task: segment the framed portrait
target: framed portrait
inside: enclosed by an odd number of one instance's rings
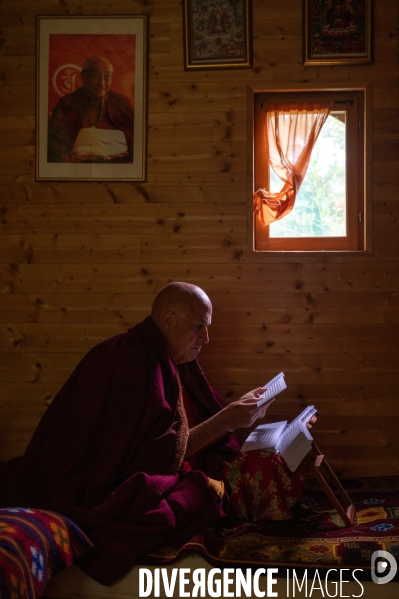
[[[183,0],[184,44],[184,66],[185,70],[241,68],[252,68],[252,36],[250,32],[251,24],[251,0]]]
[[[373,62],[373,45],[372,0],[303,0],[303,22],[304,64],[317,66],[328,65],[365,64]]]
[[[37,17],[36,104],[36,180],[105,181],[144,181],[146,176],[147,36],[147,16],[115,16]]]

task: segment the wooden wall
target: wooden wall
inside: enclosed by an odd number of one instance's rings
[[[154,294],[171,280],[185,280],[202,286],[215,303],[210,343],[200,357],[211,383],[230,401],[284,370],[289,388],[269,409],[273,418],[290,417],[308,403],[315,403],[322,414],[314,434],[340,475],[399,474],[399,342],[399,124],[398,3],[391,0],[375,1],[374,65],[307,67],[302,66],[302,0],[253,0],[254,69],[190,72],[183,71],[182,9],[180,0],[3,0],[0,4],[0,204],[1,208],[0,265],[0,456],[4,460],[22,452],[47,405],[84,353],[99,341],[122,331],[148,314]],[[247,156],[252,144],[247,135],[247,86],[273,82],[310,86],[316,82],[332,82],[339,86],[367,81],[373,84],[372,155],[373,253],[369,256],[340,257],[327,255],[269,256],[256,260],[247,254]],[[35,15],[149,14],[148,175],[146,183],[35,182]]]

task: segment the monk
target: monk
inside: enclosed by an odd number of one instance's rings
[[[53,110],[49,125],[48,138],[48,162],[96,163],[101,162],[122,163],[133,162],[133,129],[134,111],[131,101],[125,96],[112,91],[111,86],[113,74],[113,67],[109,60],[100,56],[93,56],[86,59],[82,67],[81,76],[83,85],[73,92],[61,98]]]
[[[265,414],[268,404],[257,408],[257,400],[264,391],[260,386],[229,405],[211,388],[196,359],[203,345],[209,342],[208,329],[211,323],[212,305],[204,291],[196,286],[181,282],[168,284],[154,300],[151,316],[127,331],[95,346],[82,360],[52,402],[38,426],[24,455],[0,465],[0,507],[22,506],[54,510],[74,520],[88,535],[96,546],[77,562],[82,570],[102,584],[111,584],[128,571],[139,557],[168,543],[185,543],[202,528],[222,523],[229,513],[229,470],[242,457],[235,429],[250,427]]]

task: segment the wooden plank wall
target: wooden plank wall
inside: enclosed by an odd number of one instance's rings
[[[291,417],[308,403],[315,403],[322,414],[314,434],[340,476],[399,473],[399,371],[398,338],[399,323],[399,122],[398,3],[387,0],[375,2],[374,65],[307,67],[302,66],[302,0],[253,0],[254,69],[190,72],[183,71],[182,9],[180,0],[62,0],[3,0],[0,5],[1,40],[0,71],[0,281],[0,456],[4,460],[22,452],[47,405],[82,356],[94,344],[125,329],[147,315],[154,295],[170,280],[187,280],[203,287],[215,303],[210,345],[203,350],[201,361],[211,382],[229,401],[284,370],[289,388],[270,408],[272,418]],[[366,257],[340,257],[324,255],[290,257],[268,256],[257,262],[247,255],[246,164],[252,141],[247,138],[246,87],[272,81],[311,85],[315,82],[334,82],[339,86],[366,80],[373,83],[373,254]],[[117,183],[35,182],[35,15],[143,14],[149,14],[148,177],[144,184]]]

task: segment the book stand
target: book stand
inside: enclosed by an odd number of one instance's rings
[[[326,494],[331,502],[346,525],[350,526],[353,524],[355,516],[355,507],[348,495],[333,471],[325,459],[325,456],[320,451],[316,444],[313,441],[312,448],[313,456],[309,454],[307,462],[318,483]],[[330,486],[321,471],[323,469],[330,483]],[[340,495],[341,501],[340,501],[336,494]],[[333,488],[330,488],[332,483]]]

